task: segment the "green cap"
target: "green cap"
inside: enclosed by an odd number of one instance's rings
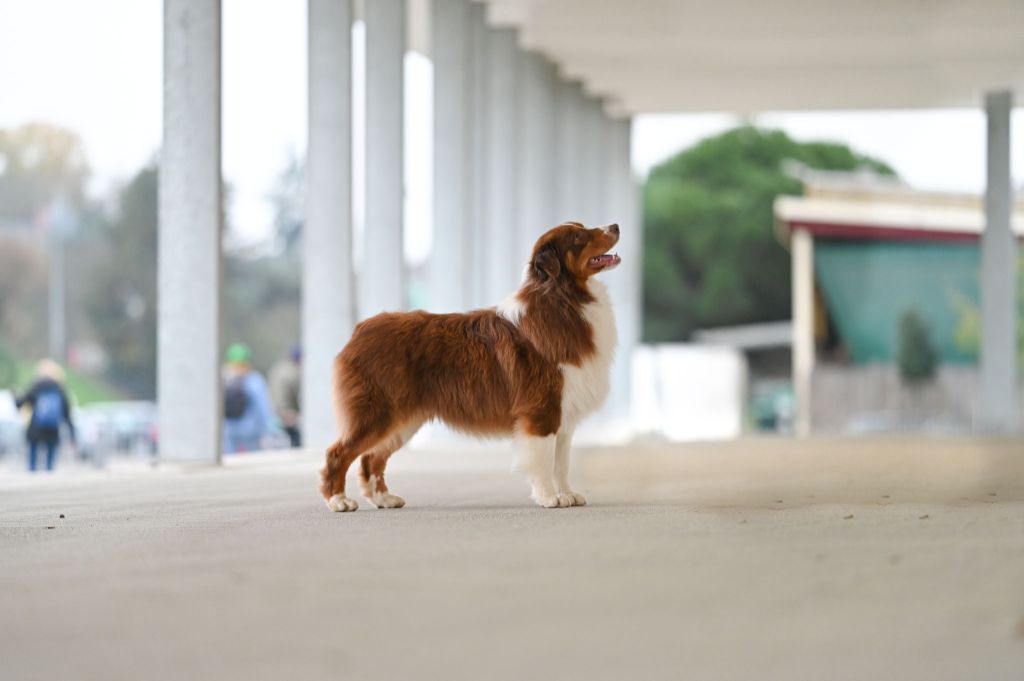
[[[235,343],[230,345],[227,349],[225,356],[226,361],[232,363],[250,363],[251,354],[250,349],[246,345],[239,343]]]

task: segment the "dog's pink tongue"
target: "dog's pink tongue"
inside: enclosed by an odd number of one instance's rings
[[[590,259],[590,266],[597,268],[603,268],[612,265],[617,265],[620,261],[619,256],[612,254],[603,254],[605,255],[596,256]]]

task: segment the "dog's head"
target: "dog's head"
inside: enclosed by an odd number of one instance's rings
[[[569,281],[573,280],[582,285],[593,275],[616,267],[620,262],[619,256],[608,252],[619,241],[619,226],[615,224],[589,229],[577,222],[566,222],[550,230],[540,237],[535,244],[528,269],[529,277],[541,283],[560,280]]]

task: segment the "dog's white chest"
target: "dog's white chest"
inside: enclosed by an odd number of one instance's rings
[[[583,313],[593,330],[596,352],[580,366],[562,365],[563,378],[562,415],[563,427],[573,428],[581,420],[598,409],[606,399],[610,385],[610,369],[617,341],[615,322],[609,295],[603,283],[592,280],[589,285],[592,294],[596,300],[584,307]]]

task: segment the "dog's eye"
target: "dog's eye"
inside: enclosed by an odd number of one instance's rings
[[[574,243],[577,245],[583,244],[586,238],[586,233],[582,232],[576,232],[574,239]]]

